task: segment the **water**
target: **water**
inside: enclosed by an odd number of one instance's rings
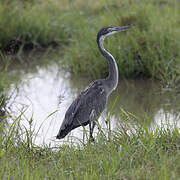
[[[21,83],[18,88],[17,93],[13,93],[17,96],[12,98],[11,109],[17,117],[23,110],[27,109],[23,115],[21,124],[29,129],[29,121],[32,116],[33,121],[32,126],[36,135],[35,144],[40,145],[44,143],[49,145],[53,145],[59,143],[59,141],[55,139],[67,109],[79,92],[87,86],[92,81],[84,78],[70,76],[71,74],[60,69],[55,63],[46,68],[38,68],[36,73],[28,73],[24,75]],[[180,116],[179,110],[180,106],[180,102],[173,93],[161,90],[159,83],[148,80],[121,80],[117,88],[110,97],[105,111],[100,119],[101,127],[106,127],[104,120],[110,115],[112,129],[116,129],[120,121],[120,113],[122,113],[121,109],[125,110],[132,113],[149,126],[154,128],[163,124],[168,120],[168,123],[173,125],[175,123],[180,126],[179,120]],[[83,128],[80,127],[72,131],[70,135],[78,138],[82,138],[82,134]],[[116,99],[117,101],[113,109],[112,107]],[[97,132],[96,128],[95,132]]]

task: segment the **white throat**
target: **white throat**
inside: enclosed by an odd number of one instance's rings
[[[109,86],[108,86],[109,88],[109,94],[114,90],[116,89],[118,82],[118,68],[116,62],[114,58],[109,52],[104,49],[104,45],[103,44],[104,40],[108,35],[113,34],[115,33],[109,33],[109,34],[105,36],[101,36],[99,40],[100,44],[100,45],[102,49],[106,55],[105,56],[107,59],[109,63],[109,75],[106,80],[110,82],[108,82]],[[109,58],[107,57],[108,55],[109,57]]]

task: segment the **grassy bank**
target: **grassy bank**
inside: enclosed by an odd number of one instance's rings
[[[179,47],[180,39],[179,22],[180,16],[178,12],[180,5],[179,1],[174,1],[166,0],[162,1],[146,0],[141,1],[137,0],[133,1],[120,1],[102,0],[95,2],[90,0],[86,2],[79,0],[74,2],[70,1],[56,0],[50,0],[45,2],[40,0],[35,2],[15,0],[17,1],[1,1],[0,14],[0,49],[8,51],[8,48],[15,46],[15,49],[29,48],[33,46],[38,47],[47,46],[51,44],[64,45],[68,45],[64,50],[64,54],[63,63],[70,68],[73,73],[80,74],[82,73],[95,78],[107,75],[107,65],[101,55],[98,51],[96,43],[96,36],[97,32],[102,26],[109,25],[119,26],[126,25],[135,25],[135,28],[125,33],[118,34],[111,37],[105,42],[105,47],[113,54],[117,61],[119,68],[120,77],[126,77],[130,78],[139,77],[147,77],[159,79],[166,85],[177,86],[180,78],[180,45]]]
[[[163,179],[178,179],[180,176],[180,135],[177,128],[172,129],[168,128],[167,129],[159,128],[153,132],[145,127],[144,126],[130,127],[127,122],[122,123],[120,128],[115,134],[111,134],[110,139],[105,138],[102,134],[98,135],[94,143],[81,143],[74,145],[69,142],[69,145],[58,145],[56,148],[52,149],[45,145],[43,147],[39,147],[33,144],[34,135],[33,130],[29,131],[25,130],[21,132],[19,124],[20,117],[16,119],[8,132],[4,134],[3,131],[4,126],[2,121],[0,124],[0,175],[1,179],[72,179]],[[122,116],[125,120],[127,116],[123,115]]]

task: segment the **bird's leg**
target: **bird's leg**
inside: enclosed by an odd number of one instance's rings
[[[89,141],[92,141],[93,139],[92,132],[93,134],[92,127],[92,121],[90,120],[89,124],[89,128],[90,132]]]
[[[90,115],[89,126],[90,133],[89,140],[89,141],[93,142],[91,141],[94,141],[93,135],[93,131],[95,126],[95,122],[94,118],[95,118],[94,110],[93,110]]]
[[[96,123],[94,119],[92,122],[92,128],[91,126],[92,133],[90,135],[91,140],[94,141],[94,139],[92,135],[93,133],[94,128]]]

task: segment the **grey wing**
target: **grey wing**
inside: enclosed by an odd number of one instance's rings
[[[62,130],[69,126],[71,126],[72,123],[75,115],[81,103],[81,99],[79,95],[78,98],[73,101],[73,102],[68,109],[65,115],[65,117],[62,123],[60,130]]]
[[[98,118],[104,109],[106,104],[107,98],[107,97],[103,88],[100,82],[96,81],[94,83],[90,84],[90,86],[86,89],[80,93],[80,95],[76,98],[68,109],[65,115],[65,117],[61,126],[58,134],[57,137],[62,138],[66,136],[71,130],[82,125],[84,126],[88,124],[89,122],[90,116],[93,110]]]
[[[106,103],[107,101],[107,97],[103,87],[101,83],[97,81],[95,81],[86,89],[81,93],[81,103],[80,103],[77,111],[74,117],[73,125],[74,127],[78,127],[81,122],[81,125],[87,125],[89,122],[92,112],[94,112],[97,120],[105,108]]]

